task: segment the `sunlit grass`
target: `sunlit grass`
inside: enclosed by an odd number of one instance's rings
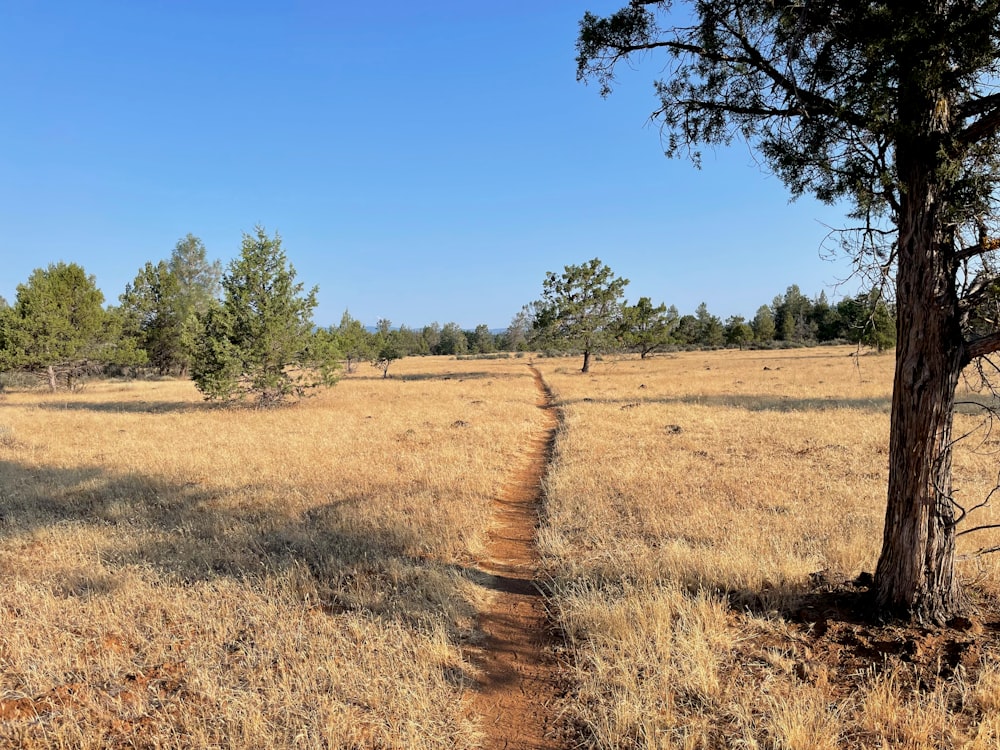
[[[476,637],[476,610],[489,594],[475,584],[475,566],[492,518],[490,505],[510,479],[539,425],[532,374],[521,361],[460,363],[441,358],[396,362],[388,380],[372,369],[344,379],[336,388],[296,407],[271,411],[218,409],[205,404],[188,381],[94,383],[80,394],[6,393],[0,413],[0,566],[5,584],[0,592],[0,744],[31,747],[221,747],[474,748],[479,729],[461,699],[473,676],[460,647]]]
[[[784,352],[736,352],[684,353],[645,360],[608,359],[583,376],[575,360],[544,360],[539,363],[565,417],[547,486],[547,526],[540,535],[557,620],[569,641],[576,688],[565,707],[593,748],[753,748],[956,747],[996,735],[998,708],[988,697],[996,684],[995,670],[986,670],[967,685],[957,676],[920,689],[909,671],[882,673],[877,642],[869,647],[877,671],[871,675],[837,673],[840,652],[851,653],[852,624],[844,623],[845,646],[835,642],[822,654],[813,652],[823,644],[808,622],[826,623],[821,612],[799,619],[819,581],[844,582],[873,571],[881,543],[888,461],[888,427],[893,357],[853,356],[854,350],[841,347]],[[984,498],[996,480],[996,449],[981,439],[969,441],[956,457],[957,498]],[[976,596],[996,596],[1000,576],[994,557],[961,562],[962,575]],[[960,538],[963,553],[997,540],[989,532]],[[959,430],[973,429],[977,416],[959,415]],[[977,523],[993,523],[993,511],[984,507]]]

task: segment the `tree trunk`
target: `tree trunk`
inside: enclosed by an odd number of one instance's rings
[[[962,611],[963,595],[955,574],[955,507],[952,501],[952,429],[956,387],[964,364],[964,348],[956,287],[952,239],[939,211],[944,201],[935,180],[934,148],[927,149],[931,138],[914,140],[915,149],[897,148],[897,164],[905,187],[901,199],[897,276],[897,344],[890,433],[888,497],[882,549],[875,575],[876,603],[880,612],[928,623],[943,624]]]
[[[952,501],[952,423],[956,387],[961,370],[961,354],[948,338],[946,316],[917,308],[912,315],[900,315],[890,434],[888,499],[882,549],[875,576],[876,600],[879,611],[925,622],[942,624],[961,611],[962,595],[954,570],[955,546],[955,510]]]
[[[54,365],[49,365],[47,369],[48,380],[51,393],[56,393],[58,387],[57,382],[57,376]]]
[[[589,372],[591,353],[589,349],[584,349],[584,356],[583,365],[581,371],[583,373],[587,373]]]

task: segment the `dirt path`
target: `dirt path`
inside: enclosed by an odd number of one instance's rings
[[[472,693],[471,710],[482,717],[485,750],[556,750],[565,746],[559,740],[555,721],[556,671],[552,649],[555,642],[551,634],[543,598],[534,583],[538,557],[535,539],[542,480],[546,473],[558,422],[550,391],[537,368],[530,366],[535,379],[538,406],[544,416],[542,428],[532,442],[530,458],[508,485],[494,509],[496,523],[480,568],[489,578],[488,586],[496,592],[485,611],[480,613],[479,624],[485,635],[482,643],[469,651],[473,661],[482,671],[482,676]]]

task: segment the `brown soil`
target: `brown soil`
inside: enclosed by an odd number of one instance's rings
[[[482,718],[484,750],[516,749],[553,750],[566,746],[559,739],[555,707],[558,685],[554,651],[557,644],[552,634],[543,596],[534,582],[538,560],[535,538],[542,489],[541,484],[546,472],[558,422],[551,394],[539,371],[532,366],[543,424],[532,443],[529,458],[494,505],[495,525],[488,543],[486,557],[479,565],[488,585],[495,593],[479,617],[479,625],[485,637],[469,653],[482,674],[471,694],[471,710]]]
[[[846,703],[877,674],[892,673],[903,692],[914,696],[939,691],[948,705],[954,727],[969,730],[976,722],[976,707],[966,702],[967,685],[974,685],[985,665],[995,664],[1000,655],[1000,604],[995,599],[982,597],[969,607],[969,615],[956,617],[944,627],[928,626],[896,620],[882,621],[875,616],[870,574],[863,573],[854,581],[829,581],[823,573],[813,574],[813,589],[797,598],[796,603],[784,611],[771,613],[784,627],[770,629],[766,627],[748,628],[737,649],[736,660],[743,665],[741,680],[751,676],[763,682],[768,678],[768,666],[761,654],[783,655],[786,668],[802,683],[821,684],[834,701]],[[857,747],[878,746],[878,739],[859,732]],[[744,607],[754,613],[753,602],[744,602]],[[719,727],[720,735],[725,737],[728,727]]]

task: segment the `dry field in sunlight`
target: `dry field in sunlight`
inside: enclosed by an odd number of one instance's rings
[[[206,405],[188,381],[98,382],[71,396],[24,390],[0,395],[0,748],[476,748],[481,730],[464,697],[477,675],[466,648],[479,637],[475,619],[492,594],[480,570],[495,502],[528,459],[542,423],[529,359],[468,360],[408,358],[393,364],[388,381],[369,366],[301,405],[269,412]],[[1000,555],[970,556],[977,548],[1000,544],[1000,534],[986,532],[960,537],[961,571],[977,610],[947,630],[873,624],[858,605],[880,548],[884,507],[892,356],[861,355],[842,347],[790,351],[681,353],[647,360],[606,358],[582,376],[578,359],[535,359],[561,412],[539,538],[551,614],[565,642],[562,716],[586,748],[729,748],[782,750],[996,748],[1000,738]],[[986,496],[997,480],[999,435],[976,431],[979,417],[963,406],[956,432],[974,432],[956,454],[956,500],[967,506]],[[971,523],[1000,523],[1000,515],[984,507]]]
[[[776,750],[823,750],[827,748],[994,748],[1000,745],[1000,622],[995,601],[1000,591],[1000,561],[993,555],[960,562],[963,577],[979,607],[977,615],[946,630],[878,626],[866,620],[857,606],[880,549],[885,498],[892,355],[852,357],[845,347],[791,351],[686,353],[647,360],[604,360],[588,375],[579,375],[577,359],[538,362],[564,416],[547,485],[547,523],[539,539],[554,597],[552,608],[570,647],[573,688],[564,711],[593,748],[772,748]],[[999,436],[978,432],[957,451],[955,471],[958,502],[968,506],[985,497],[997,480]],[[959,538],[964,554],[1000,541],[988,531]],[[974,429],[980,420],[960,413],[956,433]],[[988,507],[971,520],[976,524],[1000,521]]]
[[[408,359],[394,364],[388,380],[368,366],[312,400],[272,412],[206,406],[189,381],[100,382],[73,396],[19,391],[0,396],[0,747],[88,748],[463,748],[477,745],[477,726],[461,699],[472,675],[460,648],[475,638],[475,607],[489,592],[476,585],[475,565],[496,498],[539,425],[533,376],[523,360],[459,362],[443,359]]]

